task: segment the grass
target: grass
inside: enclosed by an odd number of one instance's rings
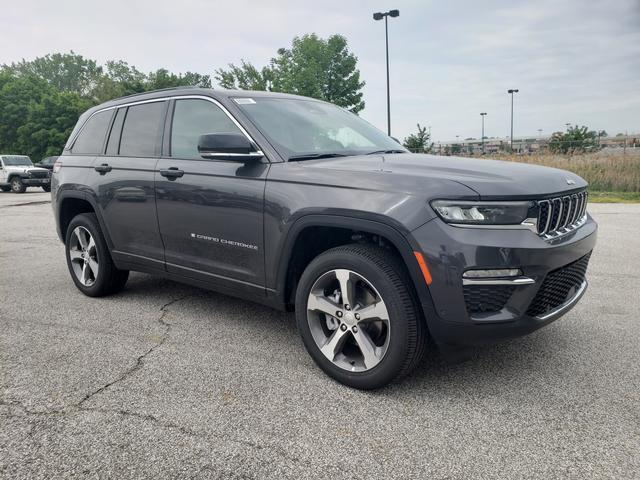
[[[640,203],[640,193],[636,192],[611,192],[589,191],[589,202],[598,203]]]
[[[629,149],[625,152],[619,149],[614,150],[604,150],[599,152],[573,155],[545,154],[524,156],[525,155],[498,155],[492,157],[497,159],[542,165],[571,171],[582,177],[589,183],[590,201],[603,203],[607,202],[626,203],[640,202],[640,149]]]

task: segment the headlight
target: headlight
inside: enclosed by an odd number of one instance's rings
[[[517,202],[497,202],[463,201],[436,200],[430,203],[439,216],[447,223],[462,224],[495,225],[515,225],[522,224],[528,217],[529,210],[532,206],[532,202],[527,201]]]

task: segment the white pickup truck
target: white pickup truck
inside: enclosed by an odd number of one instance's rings
[[[24,155],[0,155],[0,189],[5,192],[11,191],[15,193],[23,193],[28,186],[42,187],[45,192],[50,192],[50,173],[47,169],[34,166],[30,158]]]

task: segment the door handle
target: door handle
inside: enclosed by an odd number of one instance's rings
[[[167,169],[161,169],[159,174],[171,180],[181,177],[184,175],[184,171],[179,169],[176,167],[171,167]]]
[[[112,167],[105,163],[102,164],[94,167],[94,170],[102,174],[104,174],[110,172],[112,169]]]

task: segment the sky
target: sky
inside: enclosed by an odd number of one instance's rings
[[[2,0],[0,63],[31,59],[48,53],[73,51],[102,62],[120,58],[146,72],[164,67],[174,72],[192,71],[211,74],[218,68],[244,59],[260,67],[267,64],[278,48],[289,46],[294,36],[314,32],[324,37],[337,33],[346,36],[366,85],[363,90],[366,107],[359,115],[386,131],[386,92],[384,23],[372,20],[372,12],[400,9],[400,16],[389,20],[392,135],[401,139],[416,130],[416,123],[431,127],[433,141],[449,141],[457,138],[480,137],[481,113],[486,111],[485,136],[508,137],[510,126],[510,99],[506,89],[519,88],[514,100],[514,137],[545,135],[564,129],[567,122],[609,132],[640,133],[640,0],[481,0],[434,0],[336,1],[270,0],[248,1],[182,0],[170,2],[159,0],[65,0],[61,1]]]

